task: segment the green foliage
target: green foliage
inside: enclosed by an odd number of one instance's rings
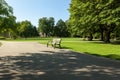
[[[13,14],[13,10],[12,7],[7,4],[5,0],[0,0],[0,17],[8,17],[8,16]]]
[[[48,26],[49,30],[48,28],[49,32],[48,32],[50,36],[53,36],[54,32],[54,26],[55,24],[54,23],[55,21],[53,17],[50,17],[48,20],[48,24],[49,28]]]
[[[1,32],[3,33],[7,32],[11,32],[10,33],[15,31],[16,27],[15,28],[16,22],[16,17],[14,16],[8,16],[10,17],[5,17],[1,19],[1,26],[2,24],[1,28]]]
[[[45,33],[46,38],[48,36],[53,36],[53,31],[54,23],[54,19],[55,18],[51,17],[48,19],[45,17],[41,18],[40,17],[39,22],[38,30],[43,36]]]
[[[25,38],[29,37],[33,37],[38,36],[38,33],[36,27],[31,24],[31,22],[26,20],[26,21],[19,22],[17,23],[17,27],[18,35],[21,37],[25,37]]]
[[[39,25],[38,30],[41,34],[42,36],[46,37],[50,36],[63,37],[68,37],[70,34],[68,31],[67,25],[66,24],[62,19],[58,20],[58,21],[55,26],[54,22],[54,18],[52,17],[48,18],[48,19],[45,17],[41,18],[39,20]]]
[[[97,33],[99,33],[98,30],[99,28],[99,32],[100,30],[103,35],[104,33],[104,40],[105,42],[109,42],[110,41],[110,37],[111,31],[112,33],[115,29],[115,28],[119,26],[120,25],[119,21],[120,23],[120,1],[118,0],[72,0],[71,2],[69,12],[70,10],[70,22],[74,33],[75,32],[79,29],[80,31],[81,32],[86,35],[90,34],[90,35],[95,33],[97,30]]]
[[[57,21],[55,28],[54,26],[54,35],[58,37],[68,37],[69,35],[69,33],[67,27],[65,23],[61,18],[59,21],[58,19],[58,23]]]
[[[69,37],[73,35],[72,32],[71,25],[68,19],[67,21],[66,19],[65,24],[67,28],[68,36]]]
[[[12,7],[8,5],[5,1],[6,0],[0,0],[0,34],[1,34],[5,37],[7,37],[12,38],[16,28],[15,26],[16,22],[16,18],[17,17],[13,16],[13,11]]]

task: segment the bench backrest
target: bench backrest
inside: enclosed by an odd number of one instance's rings
[[[62,39],[60,38],[53,38],[52,42],[56,44],[60,44]]]

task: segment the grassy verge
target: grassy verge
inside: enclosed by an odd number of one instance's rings
[[[39,38],[23,38],[11,39],[7,39],[4,41],[9,41],[18,42],[22,41],[23,42],[34,42],[32,41],[37,42],[44,42],[45,41],[46,42],[52,38],[41,38],[37,37]]]

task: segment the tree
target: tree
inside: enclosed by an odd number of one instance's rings
[[[65,23],[67,28],[68,36],[69,37],[71,37],[73,35],[70,22],[68,21],[70,20],[66,20]]]
[[[120,14],[119,16],[120,12],[120,1],[118,0],[110,0],[106,2],[108,3],[106,4],[101,8],[101,12],[99,14],[99,18],[101,18],[100,22],[103,26],[102,25],[104,36],[104,41],[106,42],[110,42],[110,37],[111,33],[115,30],[116,26],[117,28],[119,24],[120,25],[119,21],[120,23]]]
[[[7,4],[5,0],[0,0],[0,31],[5,37],[9,37],[12,38],[15,33],[14,32],[16,28],[15,27],[16,22],[16,18],[17,17],[13,16],[13,8]]]
[[[24,20],[26,21],[18,22],[17,24],[17,28],[18,34],[19,36],[27,38],[28,37],[34,37],[38,36],[38,33],[35,26],[32,25],[30,21]]]
[[[67,27],[65,23],[61,18],[59,21],[58,19],[58,23],[57,21],[55,28],[54,26],[54,35],[60,37],[68,37],[69,35],[69,31],[68,33]]]
[[[54,24],[55,22],[53,17],[50,17],[48,20],[48,29],[49,27],[48,31],[49,30],[48,34],[51,36],[53,36],[54,30],[53,31],[54,27]]]
[[[5,0],[0,0],[0,17],[8,17],[8,16],[13,14],[13,8],[7,4]]]
[[[98,31],[98,27],[100,29],[101,33],[101,34],[104,38],[105,43],[110,42],[110,35],[113,30],[114,32],[115,26],[116,28],[118,24],[119,26],[120,16],[120,1],[118,0],[72,0],[71,3],[70,8],[69,10],[71,14],[70,15],[70,21],[72,25],[73,23],[74,28],[77,28],[87,32],[90,34],[93,34],[96,30],[97,29]]]
[[[1,32],[4,36],[5,37],[14,38],[16,34],[16,17],[14,16],[8,16],[10,17],[5,17],[1,19],[1,24],[2,24],[1,28]]]
[[[45,34],[46,38],[48,35],[48,31],[49,33],[48,29],[47,18],[45,17],[39,19],[38,31],[41,33],[42,33],[43,36]]]
[[[38,30],[37,30],[36,26],[33,26],[31,30],[32,32],[32,37],[36,37],[39,36]]]
[[[90,41],[91,39],[92,41],[93,36],[92,38],[92,35],[94,31],[94,26],[91,26],[95,24],[95,22],[92,22],[96,20],[92,19],[91,19],[93,15],[91,13],[91,15],[89,14],[93,11],[89,11],[92,9],[88,10],[90,9],[88,8],[90,5],[89,0],[88,2],[85,0],[86,1],[80,0],[72,0],[69,11],[70,11],[71,15],[70,16],[70,21],[72,25],[71,24],[73,31],[72,29],[73,33],[79,34],[77,33],[82,34],[84,34],[84,36],[88,36]]]
[[[53,32],[54,24],[54,19],[55,18],[51,17],[49,19],[46,17],[44,17],[42,18],[39,19],[39,23],[38,27],[39,25],[38,30],[39,32],[42,33],[43,36],[45,34],[46,38],[48,36],[53,36]]]

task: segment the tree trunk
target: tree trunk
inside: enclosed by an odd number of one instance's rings
[[[104,32],[103,31],[101,32],[100,41],[104,41]]]
[[[88,41],[92,41],[93,37],[93,36],[90,32],[88,39]]]
[[[103,26],[105,26],[101,24],[99,25],[100,27],[100,34],[101,32],[100,40],[103,41],[104,41],[104,31]]]
[[[5,38],[9,38],[9,35],[7,31],[6,30],[3,34],[3,35]]]
[[[106,43],[110,43],[110,31],[105,31],[104,36],[104,42]]]

